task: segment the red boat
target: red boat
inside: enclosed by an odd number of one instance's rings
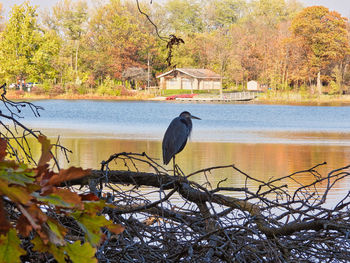
[[[175,100],[177,98],[192,98],[198,94],[177,94],[179,95],[174,95],[166,97],[166,100]]]

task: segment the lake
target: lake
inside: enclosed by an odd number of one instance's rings
[[[161,160],[161,141],[164,133],[171,120],[185,110],[202,119],[193,121],[193,130],[191,138],[183,152],[177,155],[177,162],[183,171],[187,174],[200,169],[212,166],[232,164],[252,176],[263,180],[284,176],[300,170],[308,169],[315,165],[326,161],[327,165],[320,169],[321,174],[325,174],[334,169],[350,164],[350,106],[308,106],[264,105],[248,103],[228,104],[212,103],[208,104],[200,103],[149,102],[72,100],[40,100],[33,102],[45,108],[40,118],[35,118],[28,110],[24,112],[25,117],[22,121],[30,128],[43,131],[54,143],[58,135],[62,144],[74,152],[70,157],[70,165],[99,169],[101,160],[106,160],[111,154],[119,152],[145,152],[150,156]],[[226,184],[233,186],[244,186],[244,178],[231,170],[227,169],[209,174],[209,179],[214,185],[221,180],[227,178]],[[350,180],[344,180],[342,184],[335,187],[340,192],[348,191]],[[308,176],[298,178],[305,184],[313,179]],[[198,182],[203,182],[207,179],[199,176],[191,178]],[[287,182],[291,189],[298,187],[294,182]],[[63,168],[68,166],[61,155],[60,158]],[[33,148],[33,152],[39,157],[40,149]]]

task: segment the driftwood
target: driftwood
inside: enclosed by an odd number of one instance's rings
[[[110,218],[126,227],[125,231],[119,236],[109,236],[101,246],[97,255],[99,262],[350,262],[350,214],[349,208],[350,202],[349,193],[330,209],[326,204],[327,196],[337,182],[349,176],[349,166],[334,170],[323,177],[317,172],[317,168],[325,163],[284,177],[264,182],[249,176],[233,165],[208,168],[186,176],[176,169],[177,174],[167,170],[145,154],[120,153],[112,156],[106,161],[102,163],[101,170],[93,170],[90,176],[74,181],[66,182],[66,186],[80,186],[80,191],[90,191],[114,204],[114,208],[105,208],[104,213]],[[250,181],[259,184],[258,190],[253,192],[246,187],[241,188],[223,187],[219,184],[213,190],[190,180],[192,175],[200,173],[214,173],[219,169],[229,169],[246,177],[246,186]],[[302,173],[315,179],[308,185],[302,185],[295,191],[290,193],[286,184],[281,183],[287,180],[297,181],[296,177]],[[113,170],[109,169],[114,163],[123,164],[126,170]],[[147,165],[149,172],[141,172],[138,167]]]

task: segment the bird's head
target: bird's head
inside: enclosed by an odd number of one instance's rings
[[[185,112],[182,112],[179,116],[183,118],[196,119],[201,120],[200,118],[195,116],[191,115],[191,113],[187,111],[183,111]]]

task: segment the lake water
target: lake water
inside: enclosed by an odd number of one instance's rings
[[[23,121],[29,128],[42,130],[54,142],[59,134],[62,144],[73,151],[70,165],[80,166],[86,168],[100,168],[100,162],[107,159],[111,154],[119,152],[145,152],[150,156],[161,160],[161,141],[164,133],[171,120],[185,110],[203,119],[193,121],[193,130],[191,138],[183,152],[177,155],[177,162],[185,173],[212,166],[232,164],[252,176],[264,180],[274,177],[281,177],[300,170],[308,169],[315,165],[326,161],[327,165],[320,169],[321,174],[325,174],[334,169],[350,164],[350,107],[266,105],[250,104],[218,104],[159,102],[97,101],[79,100],[75,101],[61,100],[42,100],[33,102],[45,108],[40,118],[34,118],[30,112],[26,112]],[[214,185],[221,180],[227,178],[227,184],[233,186],[244,186],[244,178],[231,170],[227,169],[209,174],[209,179]],[[341,185],[336,185],[337,193],[349,191],[350,180],[345,179]],[[299,179],[304,183],[313,181],[309,176],[301,175]],[[206,179],[199,176],[192,179],[203,183]],[[298,187],[294,182],[287,182],[291,189]],[[33,149],[34,153],[39,157],[40,149]],[[60,155],[60,160],[64,163],[64,158]]]

